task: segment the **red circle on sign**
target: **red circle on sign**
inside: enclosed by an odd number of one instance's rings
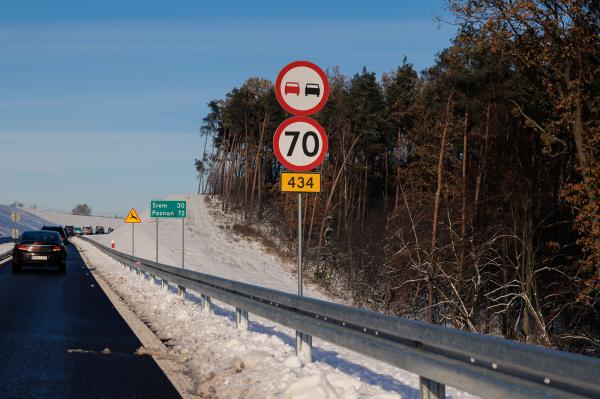
[[[275,91],[276,97],[281,106],[289,113],[300,116],[308,116],[318,112],[324,107],[328,99],[330,89],[327,78],[322,69],[315,64],[308,61],[295,61],[285,66],[280,72],[277,77],[275,85]],[[319,75],[323,83],[323,94],[318,104],[311,108],[305,110],[297,109],[288,104],[281,92],[281,84],[284,77],[290,70],[299,67],[305,67],[311,69]]]
[[[278,126],[273,138],[273,147],[275,155],[281,164],[286,168],[292,171],[299,172],[309,171],[322,163],[328,151],[328,138],[323,127],[315,120],[311,118],[302,116],[296,116],[287,119]],[[315,128],[319,135],[322,146],[322,148],[316,159],[308,165],[296,165],[290,162],[284,157],[280,148],[279,147],[279,139],[286,128],[290,125],[297,122],[303,122],[309,124]]]

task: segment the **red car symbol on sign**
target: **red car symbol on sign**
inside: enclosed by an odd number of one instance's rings
[[[284,90],[284,94],[286,95],[291,94],[295,94],[299,97],[300,91],[300,87],[299,83],[295,82],[286,82]]]

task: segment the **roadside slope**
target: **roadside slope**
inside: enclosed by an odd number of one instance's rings
[[[70,225],[82,227],[83,226],[102,226],[106,228],[111,227],[114,229],[122,224],[122,219],[120,218],[97,216],[83,216],[49,210],[35,209],[26,209],[29,213],[51,222],[52,224],[63,225]]]
[[[187,200],[188,216],[185,222],[185,268],[226,278],[292,293],[297,292],[297,284],[293,271],[293,266],[270,253],[259,243],[234,234],[233,227],[236,221],[213,209],[207,204],[205,196],[191,195],[173,195],[166,198],[172,200]],[[159,219],[159,262],[175,266],[181,266],[182,223],[180,219]],[[135,255],[146,259],[155,260],[156,252],[156,221],[149,218],[149,211],[145,210],[139,214],[143,223],[135,225]],[[115,240],[117,250],[130,254],[132,227],[124,224],[109,235],[91,237],[99,242],[108,246]],[[309,287],[305,290],[305,295],[322,297],[316,290]]]
[[[16,211],[22,216],[19,222],[16,226],[20,232],[27,230],[36,230],[41,228],[45,224],[49,224],[48,220],[40,216],[34,214],[22,208],[12,206],[0,205],[0,237],[10,236],[13,227],[13,223],[10,217],[12,212]]]

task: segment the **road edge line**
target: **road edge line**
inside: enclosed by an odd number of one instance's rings
[[[87,268],[97,282],[117,311],[140,341],[144,348],[151,350],[158,350],[163,353],[169,353],[168,349],[164,344],[144,322],[130,309],[128,305],[110,286],[100,273],[96,272],[92,262],[88,258],[85,253],[87,249],[82,251],[80,247],[75,244]],[[151,356],[181,396],[183,399],[194,399],[198,397],[189,392],[184,388],[184,384],[181,380],[184,375],[182,373],[175,371],[173,366],[177,362],[155,355]]]

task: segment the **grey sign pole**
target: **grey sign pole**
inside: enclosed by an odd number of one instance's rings
[[[298,295],[301,296],[303,295],[302,268],[302,194],[298,192]]]
[[[134,256],[134,229],[135,223],[130,224],[132,225],[132,256]]]
[[[304,364],[312,363],[312,336],[309,335],[297,330],[296,333],[296,354]],[[298,192],[298,267],[298,295],[303,297],[302,265],[302,194]]]
[[[156,218],[156,259],[156,263],[158,263],[158,256],[159,238],[159,218]]]
[[[182,268],[185,268],[184,263],[184,245],[185,241],[184,239],[185,233],[185,218],[182,218]]]

